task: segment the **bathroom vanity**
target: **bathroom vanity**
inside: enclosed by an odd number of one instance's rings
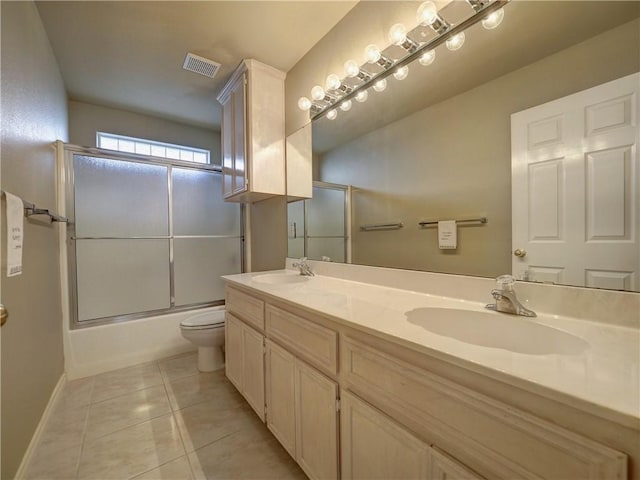
[[[226,276],[226,375],[310,478],[350,478],[473,479],[485,478],[614,479],[640,479],[640,422],[638,382],[638,329],[542,314],[533,320],[484,310],[483,303],[324,276],[304,277],[291,270]]]

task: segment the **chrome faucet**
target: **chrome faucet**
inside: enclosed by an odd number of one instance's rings
[[[307,276],[314,276],[314,274],[310,267],[307,263],[307,257],[302,257],[299,262],[296,262],[291,265],[295,268],[298,268],[300,271],[300,275]]]
[[[524,316],[531,317],[537,317],[536,313],[528,309],[521,304],[517,298],[514,288],[515,280],[511,275],[501,275],[496,280],[498,288],[491,291],[492,295],[497,302],[493,304],[487,304],[485,308],[501,312]]]

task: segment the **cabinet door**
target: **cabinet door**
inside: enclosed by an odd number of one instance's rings
[[[296,433],[295,422],[295,357],[267,339],[265,361],[266,383],[267,426],[293,458],[296,458],[295,437]]]
[[[480,476],[452,458],[446,455],[435,448],[430,448],[430,465],[429,480],[483,480]]]
[[[262,334],[243,324],[242,331],[242,374],[243,384],[242,393],[248,402],[256,412],[263,422],[265,418],[264,413],[264,338]]]
[[[232,94],[222,106],[222,162],[223,184],[223,195],[225,198],[233,193],[233,174],[234,170],[233,145],[233,127],[234,123],[233,116],[233,96]]]
[[[342,479],[382,480],[401,479],[428,479],[429,446],[421,441],[385,415],[348,392],[343,391],[341,397],[341,445]]]
[[[296,426],[296,460],[311,479],[327,479],[338,478],[337,417],[337,384],[332,381],[311,367],[296,359],[295,366],[295,389],[296,395],[295,404]]]
[[[242,337],[243,323],[227,312],[225,326],[225,372],[227,377],[238,390],[242,393],[242,371],[243,367],[242,352]]]
[[[233,184],[233,194],[245,191],[247,187],[246,175],[247,171],[246,144],[246,72],[240,78],[233,92],[233,141],[234,149]]]

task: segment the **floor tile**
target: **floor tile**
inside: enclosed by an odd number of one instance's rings
[[[87,479],[106,480],[113,479],[120,480],[130,478],[160,466],[185,454],[177,426],[172,415],[168,414],[115,432],[92,441],[86,442],[83,448],[78,474],[78,479]]]
[[[76,478],[76,474],[81,450],[81,444],[77,446],[60,450],[46,452],[36,448],[24,476],[24,480],[68,480]]]
[[[184,456],[143,474],[135,477],[131,480],[194,480],[189,462],[186,456]]]
[[[86,439],[91,440],[115,431],[171,412],[171,409],[165,389],[163,385],[159,385],[92,404],[89,408],[89,413],[86,432]]]
[[[89,404],[91,400],[91,394],[94,381],[94,377],[88,377],[66,382],[59,393],[54,407],[55,411],[67,409],[73,409],[84,406]]]
[[[88,410],[88,406],[67,409],[55,410],[49,417],[42,431],[38,445],[38,455],[47,455],[61,450],[65,450],[80,446],[82,444],[86,423]]]
[[[257,479],[307,479],[306,475],[269,432],[264,425],[259,422],[257,427],[241,430],[193,452],[188,454],[196,479],[200,480]]]
[[[255,428],[255,424],[261,422],[251,408],[241,397],[235,405],[222,405],[216,401],[197,404],[175,412],[175,417],[179,427],[187,452],[193,451],[228,435],[247,428]]]
[[[202,374],[182,378],[171,381],[166,384],[167,388],[167,392],[173,409],[176,410],[200,403],[211,401],[226,401],[236,403],[239,396],[237,391],[226,378],[223,370]]]
[[[197,352],[190,352],[188,353],[173,357],[159,361],[159,366],[165,380],[172,380],[188,376],[195,375],[200,373],[197,366]]]
[[[111,398],[164,383],[159,368],[156,362],[151,362],[132,367],[109,372],[95,376],[91,401],[94,403]]]

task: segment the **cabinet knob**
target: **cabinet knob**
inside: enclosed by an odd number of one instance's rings
[[[515,256],[521,258],[525,257],[527,253],[526,250],[518,248],[513,252]]]

